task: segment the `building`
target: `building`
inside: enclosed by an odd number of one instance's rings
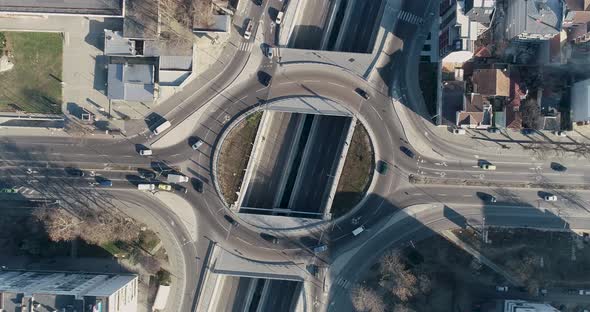
[[[57,1],[19,0],[0,0],[0,14],[38,15],[69,15],[80,16],[103,17],[123,17],[125,10],[125,0],[90,0],[76,1],[66,0]]]
[[[474,93],[465,94],[463,98],[463,110],[457,112],[456,123],[457,126],[463,128],[482,129],[486,129],[492,126],[492,119],[493,117],[492,106],[488,99],[480,94]]]
[[[125,63],[108,64],[108,80],[107,95],[110,100],[122,100],[135,102],[148,101],[153,101],[155,88],[154,79],[154,66],[150,64],[133,64],[125,62]]]
[[[563,23],[563,27],[567,32],[568,40],[575,43],[581,43],[590,41],[590,0],[566,0],[566,12]]]
[[[231,23],[231,15],[212,15],[212,23],[209,25],[200,25],[197,20],[198,15],[195,16],[193,23],[194,27],[193,28],[193,32],[198,33],[227,33],[230,31]]]
[[[472,76],[473,91],[487,97],[508,97],[510,90],[510,80],[505,70],[497,69],[475,69]]]
[[[495,0],[465,0],[464,9],[465,15],[469,17],[469,20],[477,22],[484,24],[489,24],[491,21],[492,15],[495,8],[496,2]]]
[[[571,95],[571,105],[572,113],[571,117],[573,122],[581,122],[590,121],[590,79],[589,79],[574,83],[570,91]]]
[[[561,31],[564,11],[562,0],[511,0],[507,1],[506,20],[506,32],[505,30],[506,39],[513,40],[547,40],[553,38]]]
[[[0,271],[0,310],[9,312],[26,311],[49,312],[57,311],[62,312],[137,312],[138,290],[138,277],[134,275],[61,272],[24,271],[5,271]]]
[[[503,312],[557,312],[561,311],[557,309],[548,304],[544,303],[535,303],[529,302],[522,300],[505,300],[503,306]]]
[[[466,0],[443,0],[440,4],[440,16],[441,20],[439,34],[439,53],[440,57],[444,63],[464,63],[473,57],[474,43],[480,34],[487,30],[488,26],[476,20],[471,20],[465,12],[467,1],[471,5],[469,13],[475,16],[480,10],[474,4],[479,4],[480,0],[475,2]],[[482,9],[481,12],[492,14],[493,9]],[[489,4],[485,0],[484,4]]]

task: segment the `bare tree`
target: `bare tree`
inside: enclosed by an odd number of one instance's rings
[[[53,241],[70,241],[75,239],[79,236],[81,227],[84,222],[64,209],[59,208],[57,209],[38,209],[33,212],[34,217],[44,224],[49,237]]]
[[[400,304],[396,304],[393,309],[393,312],[415,312],[415,310],[405,305]]]
[[[352,292],[352,303],[355,311],[360,312],[384,312],[386,307],[384,302],[382,298],[376,291],[365,286],[361,286],[353,289]]]
[[[529,96],[520,106],[520,111],[522,114],[522,120],[524,128],[530,128],[540,130],[543,126],[543,120],[541,111],[536,99]]]
[[[380,259],[382,279],[388,280],[394,283],[389,290],[403,302],[405,302],[412,298],[418,292],[418,279],[408,270],[407,270],[401,258],[400,252],[398,250],[394,250],[387,253]]]

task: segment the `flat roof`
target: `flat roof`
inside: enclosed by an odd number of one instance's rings
[[[123,0],[63,0],[59,1],[51,0],[0,0],[0,11],[5,12],[15,12],[37,14],[64,14],[87,15],[123,16]]]

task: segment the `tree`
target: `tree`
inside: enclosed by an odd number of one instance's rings
[[[415,312],[415,310],[405,305],[400,304],[396,304],[394,307],[393,312]]]
[[[63,208],[59,208],[57,209],[36,209],[33,214],[35,218],[44,224],[49,237],[53,241],[70,241],[75,239],[79,235],[81,226],[83,222]]]
[[[394,283],[389,290],[403,302],[405,302],[412,298],[418,291],[418,279],[408,270],[407,270],[401,258],[400,252],[398,250],[394,250],[387,253],[380,259],[382,279],[388,280]]]
[[[520,107],[520,111],[522,114],[522,123],[525,128],[530,128],[540,130],[543,126],[543,120],[540,108],[535,98],[527,97]]]
[[[352,292],[352,303],[355,311],[360,312],[385,312],[385,304],[382,298],[376,291],[365,286],[361,286],[353,289]]]

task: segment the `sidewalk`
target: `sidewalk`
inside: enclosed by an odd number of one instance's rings
[[[510,272],[506,271],[497,265],[478,251],[473,248],[462,241],[450,230],[441,231],[441,235],[445,237],[449,241],[473,256],[476,259],[497,273],[501,275],[511,284],[517,286],[521,286],[521,283],[513,278]]]

